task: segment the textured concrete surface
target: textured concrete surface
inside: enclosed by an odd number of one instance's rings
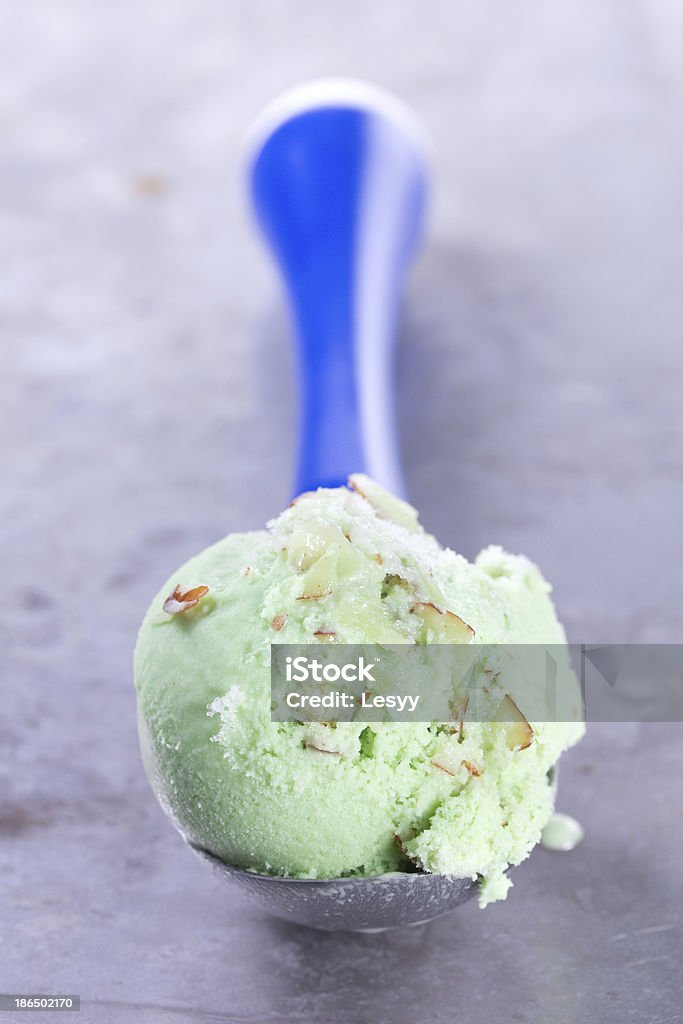
[[[136,629],[148,598],[172,566],[226,531],[259,525],[286,501],[292,464],[295,388],[277,281],[249,224],[240,179],[240,141],[252,116],[276,91],[315,74],[364,74],[401,93],[422,116],[439,150],[439,174],[429,238],[410,282],[396,380],[408,483],[430,529],[468,555],[490,540],[531,554],[555,583],[557,603],[576,641],[678,641],[683,633],[682,327],[683,319],[683,11],[673,0],[570,0],[439,4],[282,2],[2,0],[0,72],[0,321],[3,356],[0,533],[3,597],[0,607],[0,991],[80,992],[87,1022],[403,1022],[463,1020],[674,1024],[683,1019],[681,963],[683,726],[597,726],[562,769],[561,806],[586,824],[585,844],[568,857],[539,850],[517,872],[510,900],[481,913],[472,905],[426,927],[376,936],[319,935],[269,919],[204,869],[169,828],[146,786],[137,755],[130,659]]]

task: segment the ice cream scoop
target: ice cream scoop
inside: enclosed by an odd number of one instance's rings
[[[478,720],[464,707],[442,721],[271,721],[271,643],[290,645],[369,643],[410,646],[429,644],[564,644],[564,636],[541,573],[527,559],[488,547],[473,563],[443,547],[422,529],[412,508],[360,473],[350,477],[350,486],[303,493],[263,531],[230,535],[181,566],[158,592],[140,630],[136,660],[143,757],[155,791],[187,840],[276,911],[319,926],[379,927],[432,916],[479,890],[481,905],[504,896],[508,889],[507,867],[527,857],[554,809],[554,766],[563,750],[581,736],[581,724],[529,721],[524,694],[514,693],[519,716],[500,722]],[[369,901],[376,885],[377,905]]]
[[[290,919],[323,928],[373,929],[423,921],[453,908],[478,891],[482,906],[508,892],[507,868],[527,856],[552,813],[556,759],[581,735],[581,725],[529,721],[520,707],[515,722],[457,721],[394,723],[271,721],[270,644],[353,643],[564,644],[565,637],[539,570],[524,558],[489,547],[472,563],[440,545],[420,527],[416,510],[398,496],[402,489],[391,411],[390,358],[401,281],[417,242],[426,189],[424,145],[413,119],[394,101],[355,83],[331,82],[289,95],[261,118],[252,138],[251,178],[255,207],[288,286],[299,343],[302,389],[301,442],[295,501],[263,531],[226,537],[177,570],[154,599],[140,631],[136,659],[141,745],[146,768],[156,794],[191,846],[267,908]]]

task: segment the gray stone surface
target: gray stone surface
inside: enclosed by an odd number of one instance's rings
[[[435,138],[440,164],[429,238],[409,286],[397,371],[403,447],[410,490],[432,531],[467,554],[494,540],[533,556],[556,584],[556,599],[575,641],[680,641],[683,626],[681,416],[683,292],[683,8],[672,0],[575,0],[425,4],[185,0],[41,0],[19,4],[2,0],[0,71],[0,311],[3,349],[0,538],[2,549],[0,752],[0,991],[81,992],[87,1022],[450,1022],[456,1020],[675,1024],[683,1019],[681,964],[683,727],[597,726],[563,766],[560,803],[588,829],[584,845],[567,857],[539,850],[517,872],[509,901],[481,913],[472,904],[426,927],[374,936],[321,935],[268,919],[206,870],[167,826],[143,778],[136,747],[131,661],[135,630],[149,596],[172,566],[224,532],[259,525],[287,499],[295,429],[293,372],[277,282],[249,223],[240,182],[240,141],[251,118],[275,92],[312,75],[341,72],[369,76],[409,99]]]

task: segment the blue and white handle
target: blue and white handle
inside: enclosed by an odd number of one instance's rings
[[[280,268],[290,298],[298,339],[301,382],[300,446],[295,494],[321,486],[342,486],[351,472],[365,472],[396,494],[404,492],[394,418],[391,367],[398,307],[404,276],[419,241],[427,187],[427,145],[415,117],[398,100],[365,83],[345,80],[322,80],[295,89],[267,108],[252,131],[249,175],[256,214]]]

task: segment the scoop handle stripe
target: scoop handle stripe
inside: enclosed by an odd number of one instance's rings
[[[345,483],[350,472],[365,472],[397,494],[403,492],[394,413],[392,367],[398,306],[405,273],[417,245],[424,211],[427,177],[425,151],[414,125],[396,101],[358,83],[339,83],[331,90],[327,82],[307,87],[295,104],[280,104],[280,116],[271,117],[253,148],[250,171],[251,194],[256,214],[284,280],[296,333],[300,382],[299,449],[295,494],[321,486],[334,487]]]

